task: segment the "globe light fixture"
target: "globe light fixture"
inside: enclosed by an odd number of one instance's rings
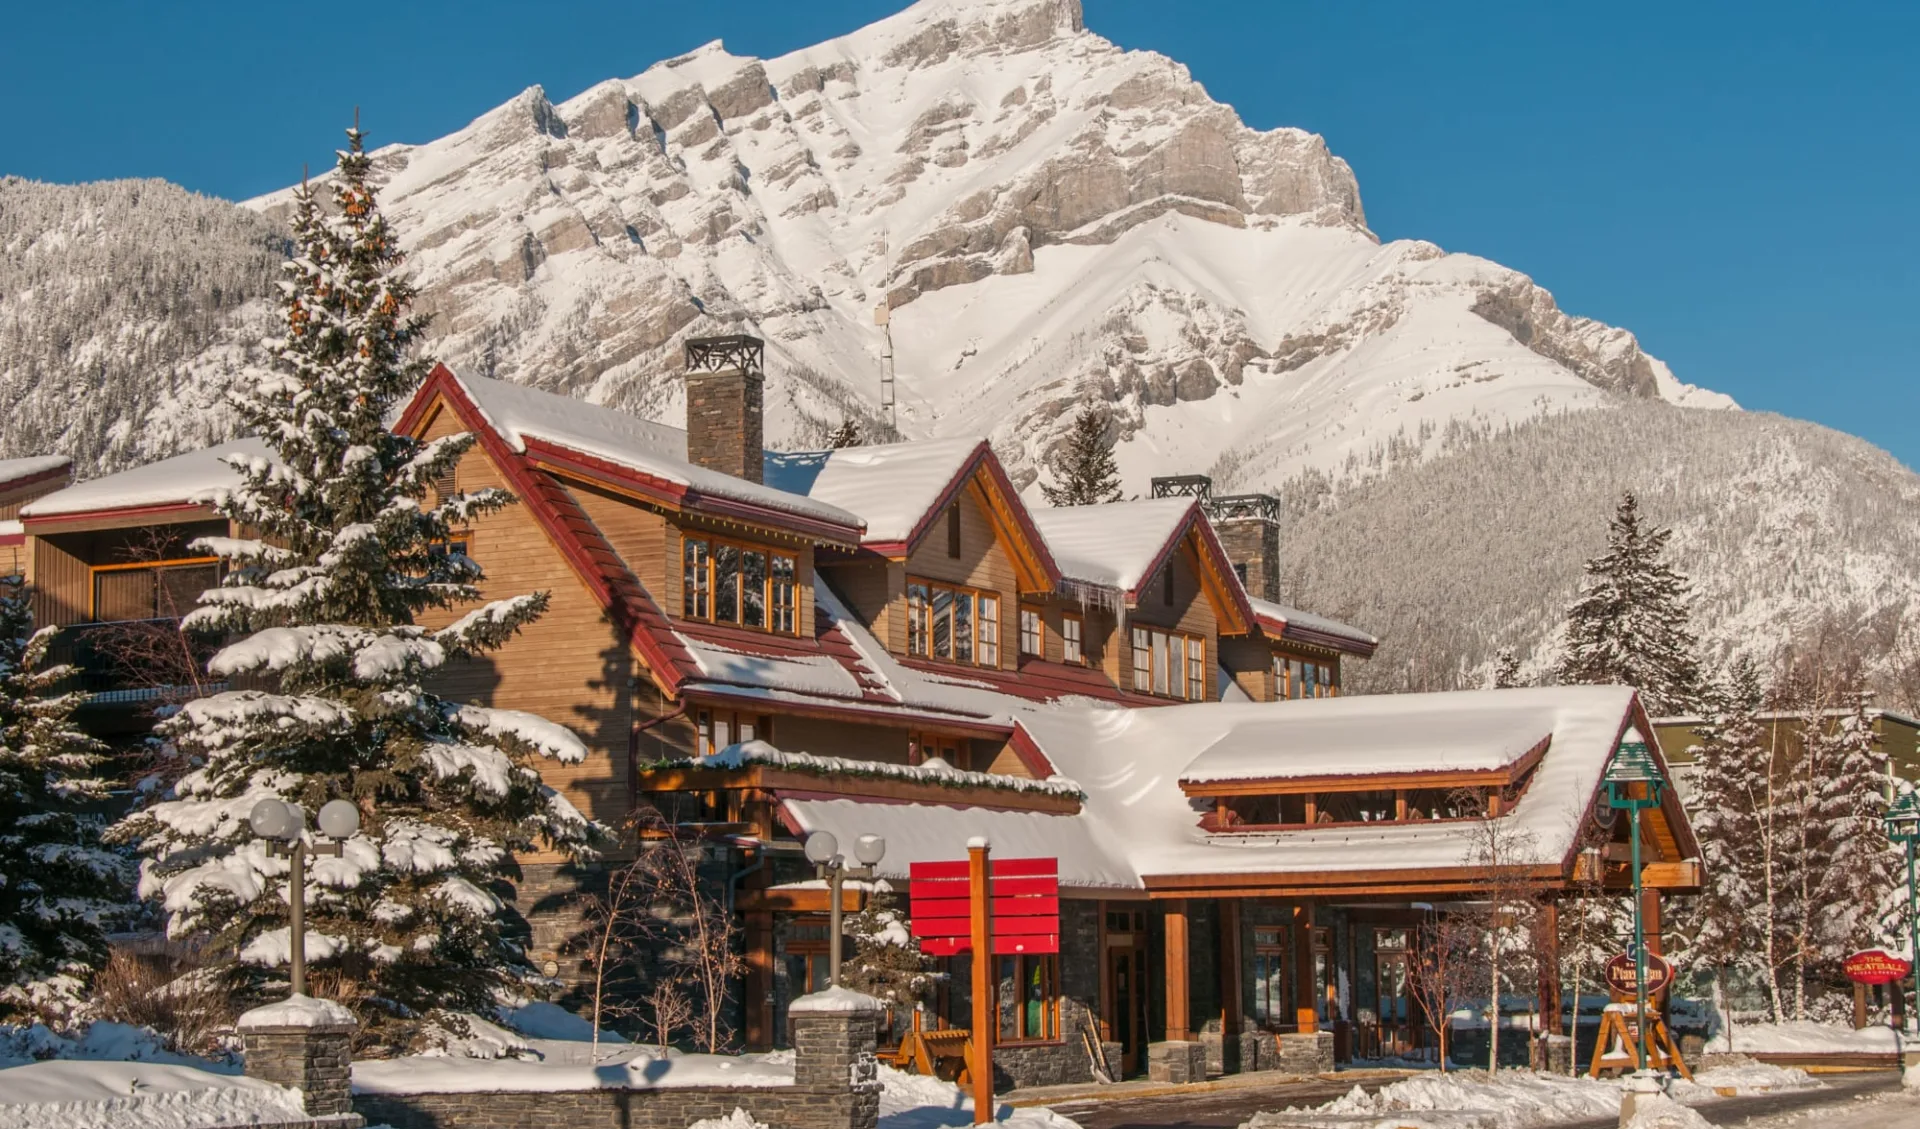
[[[360,824],[359,808],[349,800],[335,799],[323,805],[317,813],[317,823],[322,833],[336,840],[348,839],[358,832]]]
[[[808,835],[803,844],[806,857],[815,864],[817,876],[827,883],[829,902],[829,985],[839,987],[843,954],[843,885],[848,877],[870,881],[875,875],[873,867],[884,857],[886,845],[883,837],[864,833],[855,839],[854,856],[862,865],[854,868],[840,852],[837,836],[825,830],[815,830]]]
[[[1884,817],[1885,829],[1889,841],[1904,848],[1907,876],[1909,942],[1907,955],[1913,967],[1915,1007],[1909,1013],[1909,1025],[1920,1032],[1920,894],[1916,890],[1916,847],[1920,845],[1920,787],[1910,786],[1890,806]]]
[[[1604,776],[1610,808],[1628,811],[1630,818],[1631,870],[1633,896],[1634,954],[1636,965],[1636,1075],[1645,1075],[1648,1069],[1646,980],[1648,967],[1642,907],[1641,812],[1659,805],[1665,782],[1647,741],[1636,726],[1629,728],[1622,738]]]
[[[256,803],[249,813],[248,823],[255,834],[267,842],[268,855],[290,859],[289,884],[290,981],[292,994],[302,996],[306,994],[305,929],[305,873],[307,856],[311,853],[342,856],[345,841],[359,831],[361,813],[353,802],[338,798],[322,805],[317,818],[320,832],[332,841],[307,843],[307,813],[302,806],[275,798],[266,798]]]
[[[290,840],[299,835],[303,815],[296,806],[275,798],[259,800],[249,814],[249,824],[256,835],[265,839],[282,842]]]

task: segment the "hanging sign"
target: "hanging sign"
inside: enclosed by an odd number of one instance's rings
[[[1883,985],[1904,979],[1912,972],[1912,963],[1878,948],[1855,953],[1847,957],[1843,963],[1844,973],[1855,983],[1871,986]]]
[[[995,859],[990,862],[991,948],[996,955],[1059,952],[1058,863],[1053,857],[1028,859]],[[960,862],[917,862],[910,865],[910,929],[926,955],[949,956],[971,951],[968,863]]]
[[[1634,957],[1623,954],[1610,959],[1603,975],[1610,989],[1622,998],[1636,996],[1638,971]],[[1647,981],[1646,991],[1649,996],[1655,995],[1669,985],[1674,977],[1674,967],[1659,955],[1648,953],[1645,958],[1647,963]]]

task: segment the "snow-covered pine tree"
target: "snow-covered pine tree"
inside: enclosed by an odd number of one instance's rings
[[[1694,773],[1689,790],[1689,806],[1702,852],[1707,884],[1685,913],[1695,936],[1687,954],[1691,964],[1714,973],[1716,992],[1724,998],[1724,976],[1731,971],[1766,972],[1764,938],[1773,925],[1767,891],[1765,836],[1771,833],[1765,809],[1769,796],[1770,757],[1766,729],[1760,717],[1766,697],[1760,673],[1749,656],[1736,657],[1708,697],[1712,714],[1694,753]]]
[[[1816,936],[1824,960],[1836,963],[1853,951],[1890,940],[1881,934],[1881,915],[1888,890],[1895,885],[1892,850],[1885,831],[1887,757],[1873,728],[1863,690],[1856,685],[1845,695],[1845,715],[1839,719],[1832,738],[1826,769],[1814,782],[1812,801],[1820,833],[1817,902],[1823,907]]]
[[[1492,685],[1495,689],[1519,687],[1523,684],[1520,675],[1520,659],[1512,646],[1502,646],[1496,654]]]
[[[847,416],[827,437],[827,446],[831,449],[842,449],[863,445],[864,439],[858,424],[851,416]]]
[[[87,805],[105,798],[106,786],[95,774],[106,748],[71,723],[82,695],[57,691],[72,669],[45,663],[54,628],[35,632],[29,596],[21,576],[0,577],[0,1013],[47,1019],[64,1019],[78,1003],[89,978],[107,956],[103,925],[127,901],[132,870],[125,859],[100,845],[101,821],[86,811]]]
[[[895,1008],[905,1009],[930,996],[934,985],[929,961],[923,956],[889,890],[881,886],[870,893],[863,908],[846,922],[846,932],[854,943],[854,953],[843,963],[841,980],[845,986],[874,997]]]
[[[1662,558],[1672,531],[1644,525],[1634,493],[1625,493],[1610,524],[1607,551],[1586,562],[1587,583],[1567,613],[1566,650],[1556,672],[1560,682],[1572,684],[1621,684],[1638,688],[1652,713],[1689,710],[1696,703],[1698,682],[1697,643],[1689,624],[1690,582]]]
[[[1041,485],[1048,505],[1057,506],[1101,504],[1120,500],[1122,496],[1107,412],[1097,407],[1088,405],[1077,415],[1065,449],[1050,462],[1055,485]]]
[[[198,542],[225,562],[225,576],[183,626],[234,638],[209,663],[213,675],[272,687],[234,690],[190,701],[161,730],[200,766],[121,827],[146,855],[139,889],[164,904],[170,935],[201,934],[234,958],[236,986],[258,992],[290,957],[284,860],[271,857],[247,825],[248,812],[263,798],[280,797],[313,812],[329,799],[348,798],[360,806],[363,826],[338,858],[317,856],[308,870],[307,955],[361,988],[362,1016],[390,1046],[406,1040],[432,1008],[483,1009],[524,961],[501,913],[518,852],[543,842],[572,851],[586,847],[594,829],[528,765],[536,755],[577,762],[587,751],[571,731],[532,715],[443,702],[422,684],[445,664],[497,648],[547,607],[545,592],[493,601],[430,631],[416,620],[478,600],[479,566],[447,548],[452,530],[513,501],[499,490],[425,500],[430,486],[473,442],[466,434],[424,443],[389,432],[385,419],[430,367],[412,354],[426,320],[409,312],[415,290],[398,272],[403,254],[376,205],[360,130],[340,156],[330,216],[304,187],[295,200],[293,256],[282,289],[286,334],[271,345],[276,366],[236,392],[238,410],[273,456],[233,459],[237,482],[208,501],[250,536]]]

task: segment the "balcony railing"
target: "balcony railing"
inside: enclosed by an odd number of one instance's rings
[[[46,664],[71,666],[74,672],[66,688],[87,694],[88,705],[135,705],[170,699],[182,699],[225,689],[225,684],[208,681],[204,671],[220,643],[181,635],[177,618],[80,623],[61,628],[49,649]]]

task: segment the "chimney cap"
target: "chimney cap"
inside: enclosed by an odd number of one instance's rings
[[[747,333],[686,339],[685,347],[685,365],[687,373],[718,372],[737,369],[759,374],[763,369],[764,357],[764,341]]]
[[[1210,497],[1212,484],[1210,476],[1201,474],[1152,477],[1150,484],[1152,498],[1183,497],[1198,497],[1204,501]]]

